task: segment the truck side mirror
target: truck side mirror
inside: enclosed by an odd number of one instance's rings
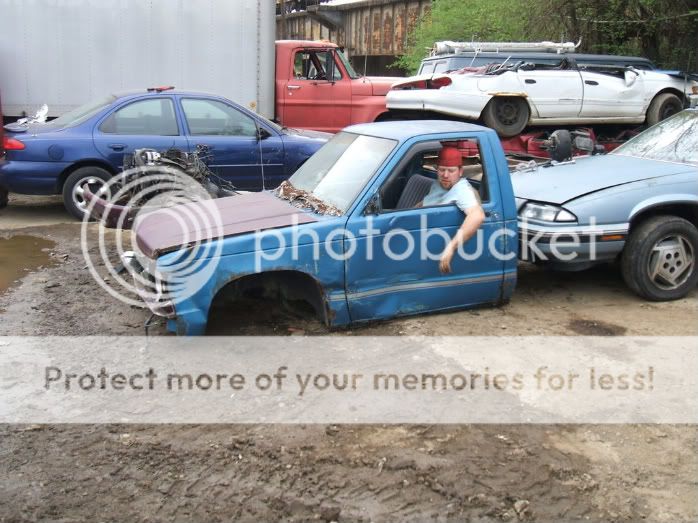
[[[370,199],[365,208],[363,213],[365,216],[372,215],[376,215],[380,214],[381,210],[380,198],[378,193],[375,193]]]

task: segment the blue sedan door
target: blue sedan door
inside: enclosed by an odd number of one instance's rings
[[[120,106],[110,114],[100,120],[93,130],[93,139],[95,146],[101,155],[108,160],[115,169],[121,170],[123,162],[124,155],[133,153],[134,149],[149,148],[162,151],[175,147],[187,150],[187,140],[180,131],[177,121],[172,97],[148,97],[129,102]]]
[[[189,150],[194,151],[197,145],[206,145],[210,152],[209,166],[214,173],[233,184],[236,188],[246,190],[258,190],[275,187],[285,178],[284,165],[284,150],[282,138],[253,117],[240,109],[222,101],[208,98],[182,97],[181,104],[188,129]]]

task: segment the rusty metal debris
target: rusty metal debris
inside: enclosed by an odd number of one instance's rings
[[[289,201],[293,205],[297,207],[310,208],[315,212],[319,214],[334,216],[340,216],[344,213],[336,207],[323,201],[307,191],[296,188],[287,180],[279,185],[275,192],[276,196]]]

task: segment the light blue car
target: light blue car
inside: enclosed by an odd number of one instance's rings
[[[168,328],[180,334],[196,335],[205,333],[212,303],[247,296],[269,295],[283,301],[304,300],[311,304],[324,324],[333,327],[399,316],[501,303],[509,299],[515,286],[518,242],[516,211],[507,162],[495,132],[482,126],[447,121],[371,123],[349,127],[332,138],[276,191],[241,195],[185,205],[148,215],[134,227],[139,253],[125,253],[124,260],[150,310],[169,319]],[[444,143],[456,144],[465,153],[466,173],[481,202],[486,217],[477,235],[464,244],[463,252],[453,257],[450,274],[439,271],[439,259],[446,244],[463,222],[465,214],[453,203],[421,207],[421,202],[436,179],[435,160]],[[194,216],[210,217],[200,224],[187,221]]]
[[[517,204],[521,242],[520,257],[531,262],[548,264],[557,269],[578,270],[603,262],[619,259],[625,283],[637,294],[649,300],[671,300],[683,297],[695,287],[698,280],[696,257],[698,253],[698,109],[688,109],[653,126],[607,155],[581,158],[571,162],[511,173]]]

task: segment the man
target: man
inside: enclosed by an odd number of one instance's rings
[[[462,177],[464,169],[462,163],[462,155],[456,147],[447,145],[440,150],[437,166],[438,179],[433,185],[423,201],[421,206],[431,206],[454,202],[465,215],[463,223],[446,247],[441,256],[439,264],[439,268],[442,273],[451,273],[451,261],[459,246],[467,241],[475,234],[484,220],[485,215],[475,191],[467,180]]]

